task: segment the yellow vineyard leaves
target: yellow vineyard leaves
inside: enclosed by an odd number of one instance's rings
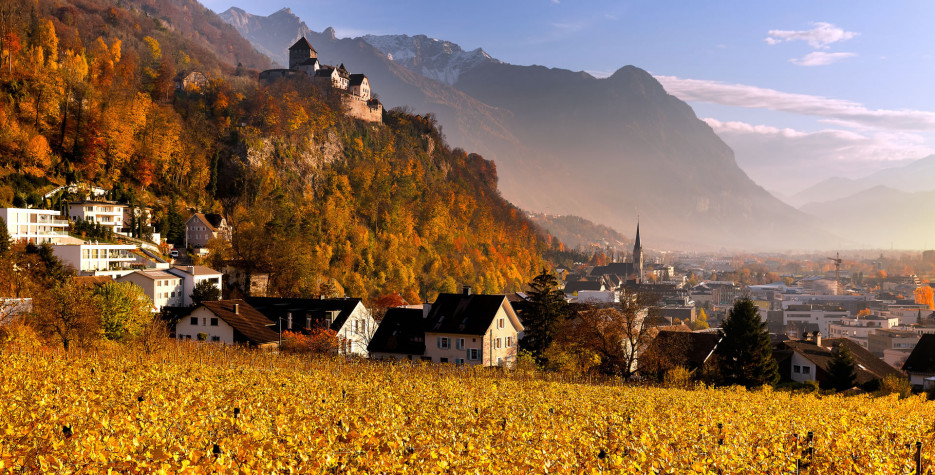
[[[910,399],[798,395],[782,392],[703,389],[697,391],[598,385],[575,385],[523,378],[499,371],[431,366],[388,365],[372,362],[314,360],[214,346],[180,346],[147,356],[118,348],[85,353],[3,348],[0,357],[0,472],[122,473],[794,473],[798,464],[801,473],[914,473],[917,441],[923,444],[923,471],[935,469],[935,405],[918,397]]]

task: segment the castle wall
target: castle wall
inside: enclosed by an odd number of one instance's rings
[[[371,122],[382,123],[382,117],[383,107],[379,103],[374,106],[369,105],[367,101],[353,95],[344,95],[342,101],[347,115],[352,117]]]

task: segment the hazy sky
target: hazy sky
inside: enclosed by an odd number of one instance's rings
[[[587,71],[602,77],[629,63],[653,73],[671,93],[687,101],[735,151],[738,163],[762,186],[789,195],[832,175],[855,177],[935,153],[935,1],[723,1],[497,0],[448,1],[444,0],[332,0],[310,1],[206,0],[205,5],[218,13],[234,5],[263,16],[287,6],[316,32],[332,25],[340,38],[368,34],[422,34],[459,43],[465,50],[481,47],[493,57],[513,64],[533,64]]]

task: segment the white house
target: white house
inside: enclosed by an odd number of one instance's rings
[[[279,333],[271,329],[273,323],[255,309],[242,300],[220,300],[203,302],[177,323],[175,329],[176,338],[180,340],[187,340],[231,344],[243,344],[265,348],[278,346]]]
[[[7,229],[13,241],[23,240],[35,244],[59,244],[70,240],[67,233],[68,221],[60,219],[60,212],[52,210],[11,208],[0,208],[0,216],[6,223]]]
[[[84,221],[96,223],[109,229],[115,233],[121,233],[124,226],[124,211],[125,205],[107,201],[82,201],[69,204],[69,214],[73,221]]]
[[[206,281],[210,282],[218,288],[219,292],[222,290],[222,281],[223,277],[221,272],[212,269],[204,266],[175,266],[166,270],[167,272],[182,279],[182,306],[192,306],[192,301],[191,296],[196,286],[201,282]]]
[[[896,316],[891,318],[878,316],[869,315],[867,316],[847,316],[838,321],[834,321],[828,324],[831,338],[847,338],[859,344],[864,348],[869,349],[869,335],[879,330],[886,329],[891,329],[895,327],[899,324],[899,320]]]
[[[182,278],[176,275],[160,270],[140,270],[117,278],[116,282],[131,282],[141,287],[153,302],[155,312],[166,306],[181,307],[184,301],[183,294],[183,285]]]
[[[830,327],[831,323],[841,321],[850,315],[847,311],[840,307],[836,306],[832,306],[805,304],[799,304],[795,305],[788,305],[783,311],[783,325],[815,323],[823,335],[831,335]]]
[[[340,351],[344,354],[363,356],[368,356],[367,346],[377,329],[378,324],[364,305],[361,299],[353,298],[327,299],[301,299],[262,297],[248,297],[244,300],[276,324],[276,330],[304,333],[321,326],[326,326],[335,331],[342,345]]]
[[[497,366],[512,365],[517,355],[518,333],[524,329],[505,295],[472,295],[467,287],[462,294],[440,294],[426,314],[424,327],[425,359],[435,362],[469,365]]]
[[[138,256],[131,252],[137,248],[132,245],[106,244],[67,244],[52,246],[53,252],[63,263],[72,267],[81,275],[109,275],[115,278],[135,271],[131,266],[138,261]]]

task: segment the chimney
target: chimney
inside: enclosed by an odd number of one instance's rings
[[[239,315],[239,305],[238,303],[234,303],[233,306],[233,313]]]
[[[194,266],[187,266],[187,270],[190,274],[194,275]]]
[[[816,346],[821,346],[821,332],[816,330],[813,333]]]
[[[463,295],[467,296],[471,295],[472,291],[472,290],[471,286],[465,285],[463,287]]]
[[[290,312],[288,313],[287,314],[287,328],[288,330],[292,330],[292,313]]]

